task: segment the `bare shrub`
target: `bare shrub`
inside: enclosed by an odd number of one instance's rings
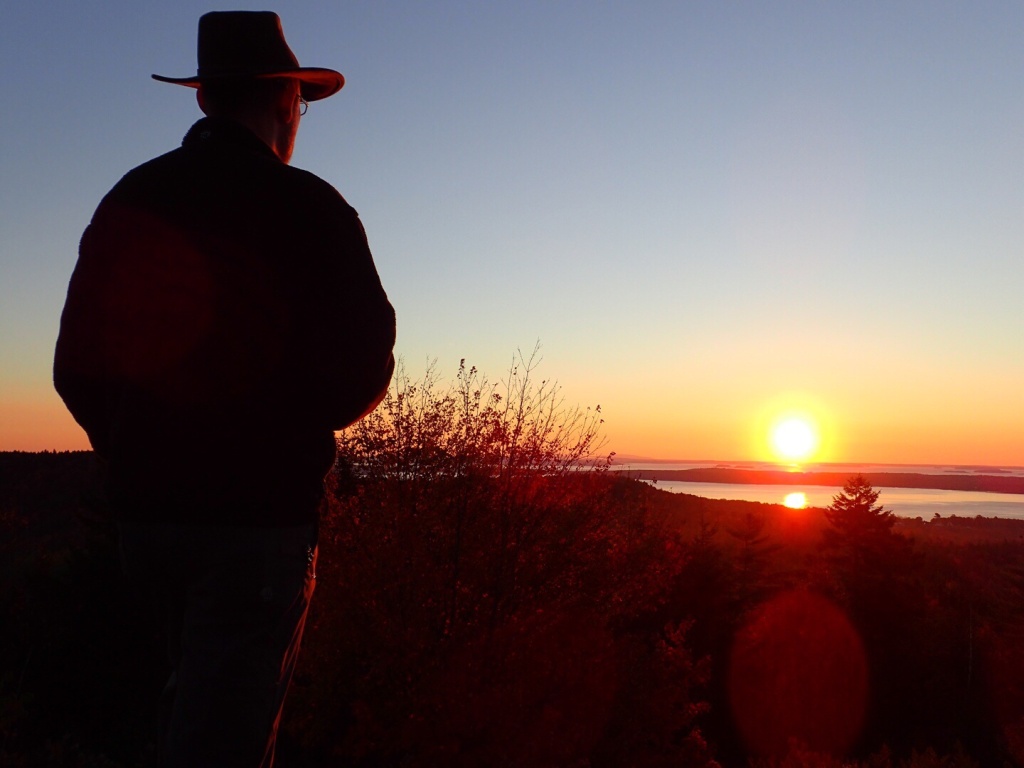
[[[684,629],[676,626],[650,636],[629,626],[637,610],[650,610],[668,590],[665,529],[632,501],[642,487],[607,476],[610,455],[602,455],[601,408],[568,407],[557,383],[537,377],[537,350],[528,356],[517,355],[504,378],[493,383],[463,361],[452,384],[444,385],[432,366],[416,380],[400,365],[391,388],[378,410],[339,436],[339,463],[321,533],[323,552],[305,662],[319,671],[297,695],[307,698],[310,717],[291,726],[299,739],[358,764],[543,766],[616,764],[597,756],[628,743],[634,765],[661,765],[669,756],[698,755],[706,748],[693,722],[702,709],[689,698],[706,673],[682,645]],[[345,717],[316,712],[316,702],[336,701],[343,691]]]
[[[595,480],[607,467],[611,456],[601,456],[600,408],[567,407],[559,385],[549,380],[536,381],[537,350],[526,359],[520,352],[502,382],[492,383],[461,361],[454,386],[442,387],[432,365],[421,379],[413,380],[400,365],[391,389],[379,409],[338,438],[342,493],[355,493],[342,502],[363,531],[373,531],[377,541],[391,542],[425,558],[412,583],[394,586],[417,593],[412,602],[432,608],[434,629],[447,635],[484,620],[493,628],[523,605],[557,590],[570,589],[571,572],[580,565],[581,545],[600,511]]]

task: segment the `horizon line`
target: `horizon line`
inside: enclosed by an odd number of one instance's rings
[[[951,462],[896,462],[874,461],[835,461],[785,462],[755,459],[702,459],[658,458],[633,454],[615,454],[611,460],[611,464],[646,463],[670,464],[756,465],[792,468],[803,471],[816,467],[843,466],[875,467],[879,466],[896,467],[944,467],[968,469],[1008,469],[1024,471],[1024,465],[996,463],[979,463],[967,464]]]

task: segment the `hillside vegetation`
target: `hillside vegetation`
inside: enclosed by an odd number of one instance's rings
[[[342,436],[322,526],[317,586],[298,673],[286,709],[278,765],[287,766],[1001,766],[1024,762],[1024,524],[1013,521],[889,519],[869,483],[848,484],[851,501],[826,510],[704,500],[609,475],[601,453],[599,409],[566,409],[555,384],[535,381],[527,361],[495,385],[463,366],[452,386],[400,376],[379,411]],[[0,454],[0,765],[135,766],[150,756],[156,699],[167,673],[156,615],[119,575],[114,527],[105,517],[92,454]]]

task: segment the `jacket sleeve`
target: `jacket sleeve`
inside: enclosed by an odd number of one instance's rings
[[[81,242],[79,258],[71,278],[61,318],[54,359],[53,376],[54,386],[74,418],[84,429],[97,453],[103,454],[106,446],[105,436],[108,413],[109,392],[111,384],[105,358],[105,321],[101,299],[104,283],[104,267],[101,256],[95,250],[93,240],[94,231],[91,225],[86,229]]]
[[[380,403],[387,391],[395,366],[393,351],[396,338],[395,312],[382,286],[358,215],[334,190],[332,210],[319,217],[319,241],[314,246],[313,266],[315,273],[308,282],[310,289],[307,318],[309,333],[304,335],[314,343],[306,351],[314,379],[310,385],[311,405],[315,404],[325,424],[336,430],[345,428],[369,413]]]

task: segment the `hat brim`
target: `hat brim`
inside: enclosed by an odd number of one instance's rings
[[[305,101],[316,101],[334,95],[345,85],[345,77],[339,72],[325,68],[301,67],[294,69],[263,73],[249,73],[242,75],[233,75],[197,76],[182,78],[173,78],[154,74],[150,76],[157,81],[197,88],[203,83],[214,82],[228,82],[233,80],[258,79],[297,79],[300,83],[300,92]]]

